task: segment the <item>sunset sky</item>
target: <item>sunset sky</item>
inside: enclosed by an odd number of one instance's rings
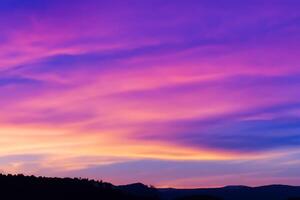
[[[252,186],[278,183],[283,184],[300,185],[300,1],[294,0],[0,0],[0,173],[23,173],[29,175],[87,177],[119,184],[141,182],[159,187],[214,187],[228,185],[243,184]]]

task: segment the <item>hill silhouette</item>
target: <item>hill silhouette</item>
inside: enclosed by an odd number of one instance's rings
[[[104,182],[85,179],[73,178],[55,178],[41,177],[18,175],[6,175],[0,174],[0,198],[3,199],[17,200],[21,199],[40,200],[75,200],[79,199],[84,200],[94,199],[101,200],[140,200],[139,198],[124,191],[109,183],[104,183]],[[150,198],[144,197],[148,200],[153,200]]]
[[[124,200],[251,200],[300,200],[300,187],[281,185],[273,185],[257,187],[237,186],[228,186],[221,188],[197,189],[174,189],[170,188],[162,189],[157,189],[151,186],[147,186],[141,183],[136,183],[128,185],[114,186],[113,184],[100,181],[78,178],[53,178],[45,177],[25,176],[21,174],[17,175],[6,175],[0,174],[0,195],[1,199],[19,200],[19,199],[42,200],[72,200],[82,199],[87,200]]]
[[[133,183],[135,184],[124,185],[118,186],[118,188],[127,193],[135,196],[140,198],[141,199],[149,198],[152,199],[160,199],[160,195],[158,190],[152,186],[147,186],[141,183]]]
[[[266,186],[255,187],[241,186],[228,186],[220,188],[196,189],[160,189],[160,197],[164,200],[176,200],[181,198],[184,199],[188,197],[191,199],[196,199],[196,196],[201,196],[205,195],[213,197],[217,197],[218,199],[229,200],[300,200],[300,187],[295,186],[279,185],[270,185]],[[200,200],[202,199],[198,198]]]

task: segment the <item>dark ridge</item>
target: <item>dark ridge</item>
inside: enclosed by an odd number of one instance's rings
[[[174,188],[157,189],[152,186],[148,186],[141,183],[136,183],[128,185],[116,186],[110,183],[80,178],[56,178],[29,176],[25,176],[21,174],[17,175],[6,175],[0,174],[0,199],[19,200],[19,199],[38,200],[80,200],[137,200],[300,200],[300,187],[283,185],[272,185],[256,187],[238,186],[228,186],[221,188],[193,189],[172,189]]]
[[[118,188],[127,193],[138,197],[142,199],[160,199],[158,190],[153,186],[148,186],[141,183],[132,183],[134,184],[124,185],[118,186]]]
[[[0,174],[0,198],[3,199],[15,200],[19,199],[38,200],[80,200],[78,199],[87,200],[91,199],[104,200],[140,200],[140,198],[125,192],[113,185],[105,182],[79,178],[53,178],[45,177],[25,176],[21,174],[17,175],[6,175]],[[153,200],[148,198],[147,200]]]
[[[229,185],[224,187],[226,189],[233,189],[237,190],[242,189],[248,189],[252,187],[241,185]]]
[[[159,189],[160,193],[160,197],[164,200],[171,200],[186,199],[186,196],[196,200],[196,196],[210,196],[218,199],[229,200],[300,200],[300,186],[276,185],[268,185],[266,186],[253,187],[243,186],[227,186],[220,188],[210,188],[188,189],[175,189],[171,188]]]

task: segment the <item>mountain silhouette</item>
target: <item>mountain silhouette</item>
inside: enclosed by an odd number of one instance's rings
[[[34,200],[92,200],[140,200],[139,198],[134,196],[119,189],[115,186],[109,183],[103,183],[105,182],[78,178],[50,178],[44,177],[26,176],[19,174],[21,175],[0,175],[0,199],[17,200],[23,199]]]
[[[118,186],[100,181],[78,178],[53,178],[45,177],[25,176],[21,174],[17,175],[6,175],[0,174],[0,195],[1,199],[17,200],[21,199],[40,200],[77,200],[81,199],[86,200],[300,200],[300,187],[295,186],[277,185],[273,185],[257,187],[237,186],[228,186],[221,188],[197,189],[183,189],[163,188],[159,189],[139,183]]]
[[[122,190],[122,191],[127,193],[128,194],[133,195],[142,199],[160,199],[160,195],[158,190],[152,186],[147,186],[141,183],[132,183],[134,184],[124,185],[118,186],[118,189]]]
[[[195,189],[174,189],[170,188],[164,189],[159,189],[160,193],[160,197],[164,200],[175,200],[186,197],[190,196],[194,196],[205,195],[219,198],[225,200],[300,200],[300,187],[296,186],[278,185],[271,185],[267,186],[254,187],[242,186],[226,186],[222,188]]]

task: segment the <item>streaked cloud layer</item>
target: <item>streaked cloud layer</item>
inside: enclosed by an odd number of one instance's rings
[[[4,172],[57,176],[86,176],[119,184],[138,181],[159,186],[193,187],[198,186],[217,186],[231,184],[257,185],[274,183],[299,184],[300,176],[297,170],[300,160],[300,57],[300,3],[295,0],[257,0],[245,1],[229,0],[177,1],[161,0],[141,1],[133,0],[117,1],[75,0],[71,2],[66,0],[1,0],[0,8],[0,169]]]

